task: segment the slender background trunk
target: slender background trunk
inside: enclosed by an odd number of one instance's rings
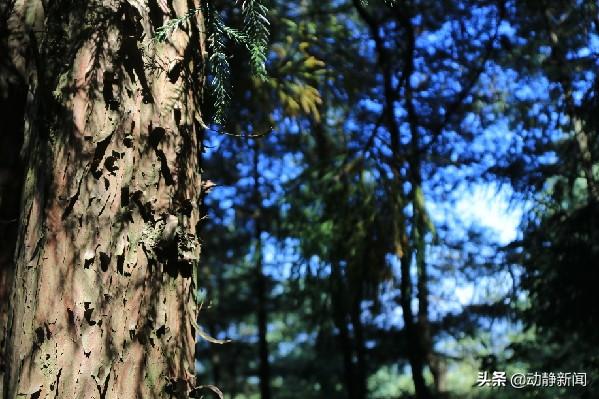
[[[362,292],[362,280],[360,279],[357,284],[355,284],[350,297],[353,297],[352,302],[350,315],[353,328],[354,338],[354,346],[356,359],[355,370],[355,382],[356,398],[365,399],[368,393],[367,380],[366,357],[366,351],[363,325],[361,317],[362,310],[361,307],[363,297]]]
[[[358,392],[356,388],[355,374],[353,358],[352,342],[348,326],[348,313],[346,303],[348,296],[342,274],[341,268],[338,262],[333,262],[331,266],[330,284],[331,286],[331,302],[334,322],[338,332],[337,337],[343,360],[344,380],[348,399],[357,399]]]
[[[254,187],[253,198],[254,206],[256,207],[254,236],[255,244],[255,281],[257,300],[257,315],[259,342],[259,371],[261,399],[271,399],[269,351],[267,336],[268,319],[267,308],[268,299],[266,279],[263,269],[263,255],[262,234],[263,230],[262,223],[263,214],[262,197],[260,190],[259,155],[259,142],[256,140],[253,150],[253,180]]]

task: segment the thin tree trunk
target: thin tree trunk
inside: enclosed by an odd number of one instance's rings
[[[331,273],[329,279],[333,322],[338,331],[337,339],[342,356],[343,376],[347,397],[351,399],[357,399],[357,394],[355,376],[353,344],[348,325],[350,316],[345,301],[349,299],[345,283],[345,279],[338,261],[331,262]],[[331,144],[324,127],[321,122],[313,123],[310,131],[313,136],[316,143],[317,160],[319,167],[319,178],[323,177],[325,170],[331,159]],[[333,209],[337,205],[328,200],[326,204],[327,209]],[[327,93],[326,89],[322,91],[324,99]],[[326,99],[322,102],[326,105]],[[321,113],[325,113],[324,108]]]
[[[409,158],[411,191],[410,198],[413,213],[412,222],[412,242],[415,259],[417,275],[417,290],[416,297],[418,301],[418,310],[415,327],[418,338],[417,345],[423,366],[429,365],[435,381],[435,387],[439,386],[440,371],[434,366],[438,363],[433,362],[433,345],[429,319],[429,287],[428,266],[426,260],[426,245],[425,236],[427,231],[425,202],[422,187],[421,157],[420,138],[417,114],[413,102],[413,95],[410,80],[413,70],[415,42],[413,27],[406,16],[405,26],[408,32],[408,58],[404,73],[406,77],[405,82],[405,93],[409,126],[411,134],[411,153]],[[423,392],[424,397],[430,393]]]
[[[353,399],[357,398],[357,393],[355,385],[355,374],[353,360],[352,342],[348,326],[348,313],[344,301],[348,299],[344,284],[343,277],[338,262],[333,262],[331,266],[331,298],[333,310],[333,319],[338,331],[338,337],[340,349],[342,353],[344,376],[345,384],[348,398]]]
[[[414,382],[416,397],[420,399],[426,399],[431,398],[430,392],[427,387],[423,376],[423,372],[425,364],[425,359],[422,352],[416,324],[414,321],[414,316],[411,308],[412,290],[412,286],[409,269],[409,261],[405,256],[401,261],[401,282],[400,287],[401,291],[400,302],[402,309],[404,323],[409,344],[408,349],[408,356],[412,372],[412,377]]]
[[[355,291],[351,294],[355,297],[352,302],[351,317],[354,335],[354,344],[356,357],[355,374],[355,385],[356,393],[355,397],[361,399],[365,399],[368,393],[367,386],[366,355],[366,351],[364,343],[364,337],[363,324],[361,318],[362,288],[361,285],[363,280],[360,280],[355,288]]]
[[[263,215],[262,202],[262,196],[260,192],[259,173],[259,144],[256,140],[253,150],[253,172],[254,188],[253,199],[256,209],[254,234],[255,246],[255,262],[256,284],[256,291],[258,303],[257,312],[259,343],[259,371],[261,399],[270,399],[271,395],[270,384],[270,374],[269,353],[267,337],[267,328],[268,324],[266,307],[268,301],[267,294],[266,279],[263,271],[262,234],[262,219]]]
[[[230,376],[231,382],[229,386],[229,398],[234,399],[237,397],[237,393],[239,389],[238,372],[239,368],[238,365],[238,361],[240,358],[240,349],[234,352],[230,360],[228,369]]]
[[[151,40],[155,31],[169,16],[186,14],[191,4],[181,0],[170,3],[109,1],[89,2],[24,0],[17,2],[9,21],[12,48],[21,72],[29,84],[25,120],[25,178],[15,259],[16,271],[12,289],[7,348],[7,397],[134,398],[185,397],[194,382],[195,311],[193,273],[200,251],[195,227],[200,218],[198,207],[201,195],[198,142],[201,119],[197,106],[203,82],[190,80],[200,75],[204,41],[201,14],[173,33],[167,44]]]
[[[391,137],[392,160],[389,165],[393,173],[392,196],[394,203],[394,231],[395,251],[400,263],[400,291],[400,301],[406,333],[408,340],[408,355],[417,398],[426,399],[430,397],[430,393],[424,381],[423,372],[425,361],[422,353],[418,329],[411,306],[413,295],[413,285],[410,273],[412,258],[412,251],[409,247],[410,244],[407,239],[403,212],[404,198],[402,191],[402,178],[399,169],[404,159],[399,142],[400,132],[394,111],[397,98],[397,91],[393,86],[393,76],[390,63],[390,58],[379,29],[379,23],[367,11],[360,0],[353,0],[353,4],[361,18],[369,28],[370,34],[375,43],[375,47],[383,78],[385,106],[385,118]],[[404,24],[408,34],[408,46],[412,47],[407,49],[408,57],[413,57],[414,33],[408,17],[407,22],[403,14]],[[406,68],[402,76],[408,87],[413,60],[406,60]],[[412,140],[416,139],[413,135]]]
[[[259,347],[260,371],[260,390],[262,399],[270,399],[271,395],[270,388],[270,372],[269,353],[267,337],[267,317],[266,302],[267,304],[265,278],[262,272],[262,262],[258,260],[257,264],[258,312]]]

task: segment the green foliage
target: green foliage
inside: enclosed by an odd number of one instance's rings
[[[263,81],[267,79],[266,61],[268,53],[269,21],[267,16],[269,9],[259,0],[247,0],[242,2],[243,26],[241,30],[236,29],[225,24],[219,12],[211,1],[203,2],[201,9],[192,9],[184,15],[170,20],[156,30],[155,40],[166,41],[171,33],[202,10],[204,14],[208,31],[208,43],[210,55],[208,61],[210,79],[214,100],[213,122],[221,125],[225,123],[231,99],[231,75],[227,47],[228,39],[247,48],[250,55],[250,62],[254,75]]]
[[[173,18],[169,20],[162,26],[157,28],[156,30],[154,39],[159,42],[165,42],[171,34],[186,22],[195,16],[201,9],[192,9],[182,16]]]
[[[224,125],[230,102],[230,78],[230,67],[226,51],[226,40],[230,34],[238,32],[231,29],[227,29],[219,13],[212,4],[206,1],[206,19],[209,32],[208,42],[210,53],[208,63],[214,100],[214,112],[213,119],[215,123]],[[243,35],[233,35],[234,38],[239,39]]]
[[[244,22],[244,31],[246,39],[244,43],[247,47],[250,53],[251,65],[256,76],[263,80],[267,79],[266,63],[269,32],[269,22],[267,18],[268,8],[259,0],[244,0],[242,3],[242,10]]]
[[[244,24],[241,31],[231,28],[224,23],[218,11],[207,1],[207,17],[210,34],[208,41],[210,50],[209,67],[215,102],[214,123],[221,124],[226,123],[227,114],[230,103],[230,69],[226,49],[226,39],[232,40],[245,46],[249,52],[253,73],[262,80],[267,79],[266,62],[268,47],[269,23],[267,18],[268,10],[259,0],[247,0],[242,3],[242,11],[244,18]]]
[[[285,27],[286,35],[284,39],[273,44],[273,72],[271,78],[264,84],[274,92],[286,115],[297,118],[303,115],[309,116],[316,121],[320,120],[320,110],[322,99],[318,86],[326,75],[325,62],[312,53],[318,44],[314,32],[310,33],[310,24],[301,21],[297,23],[284,17],[281,22]]]

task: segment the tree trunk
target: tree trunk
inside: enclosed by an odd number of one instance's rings
[[[9,298],[14,270],[13,256],[16,242],[18,223],[20,193],[23,180],[23,173],[18,150],[21,146],[23,121],[23,112],[26,91],[23,82],[14,74],[14,70],[6,58],[0,62],[0,119],[2,123],[0,130],[0,398],[3,398],[4,386],[4,374],[7,369],[6,358],[5,334],[8,320]],[[6,43],[3,39],[0,45],[0,54],[7,54]],[[0,20],[1,27],[4,20]]]
[[[11,310],[8,323],[6,398],[24,395],[39,398],[137,398],[185,397],[194,383],[195,302],[193,277],[199,254],[196,225],[200,219],[201,177],[199,166],[199,137],[202,121],[198,110],[204,49],[202,18],[200,13],[177,29],[164,44],[154,41],[155,30],[169,18],[186,13],[195,4],[181,0],[144,2],[109,0],[94,2],[63,0],[46,3],[39,0],[18,0],[8,22],[12,56],[28,86],[23,151],[25,175],[15,257],[16,269],[11,294]]]
[[[592,152],[592,145],[593,141],[592,137],[585,129],[585,122],[579,117],[574,99],[572,78],[569,74],[568,65],[568,59],[559,41],[559,36],[547,10],[545,17],[547,24],[548,32],[551,42],[552,56],[560,66],[560,71],[558,81],[562,87],[564,94],[566,111],[568,115],[580,156],[580,164],[584,173],[587,185],[587,191],[590,201],[599,202],[599,185],[593,171],[593,167],[595,163]]]
[[[257,315],[259,342],[259,363],[260,395],[261,399],[271,399],[269,351],[267,336],[268,317],[266,307],[268,299],[266,280],[263,269],[263,254],[262,233],[263,229],[262,224],[263,211],[262,204],[262,196],[260,191],[259,174],[259,142],[256,141],[253,148],[253,201],[256,207],[254,236],[255,244],[255,268],[256,278],[255,285],[258,304],[257,309]]]
[[[8,319],[9,298],[14,270],[13,256],[16,242],[21,189],[23,180],[23,172],[18,150],[21,146],[23,134],[23,118],[26,90],[25,82],[20,77],[10,58],[3,56],[0,60],[0,124],[0,398],[4,398],[4,375],[7,370],[5,336]],[[7,2],[0,4],[0,27],[6,26],[8,16],[12,10],[12,5]],[[8,37],[4,33],[0,38],[0,54],[8,55]]]
[[[20,97],[15,93],[10,93],[15,95],[10,98],[0,99],[0,109],[9,110],[2,119],[8,126],[7,131],[0,133],[0,398],[3,398],[4,386],[4,374],[7,370],[6,357],[6,343],[5,338],[9,312],[9,296],[15,267],[13,260],[17,233],[19,209],[19,195],[22,184],[22,169],[18,157],[18,152],[13,150],[20,147],[20,139],[22,135],[22,130],[12,124],[15,120],[11,115],[22,116]]]
[[[351,310],[350,315],[354,333],[354,342],[356,358],[355,373],[355,388],[356,392],[355,397],[360,399],[364,399],[368,396],[367,378],[366,355],[364,332],[361,316],[362,313],[361,306],[363,298],[362,291],[362,280],[359,281],[354,288]]]
[[[342,273],[341,268],[338,262],[334,261],[331,265],[331,273],[330,277],[331,291],[331,301],[334,323],[338,330],[338,336],[339,348],[342,353],[344,376],[346,390],[348,399],[358,399],[358,394],[356,387],[355,375],[353,357],[352,342],[348,326],[348,314],[347,307],[345,302],[348,298]]]

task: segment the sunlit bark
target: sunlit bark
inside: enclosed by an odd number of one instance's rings
[[[25,182],[23,189],[7,340],[7,394],[10,399],[19,395],[43,398],[121,398],[184,397],[194,383],[194,340],[195,310],[193,273],[200,252],[196,226],[200,218],[201,172],[199,167],[201,118],[198,107],[202,84],[203,31],[200,13],[162,43],[153,40],[156,28],[172,17],[185,14],[194,2],[58,1],[21,0],[16,2],[9,20],[11,55],[28,85],[24,123]]]

